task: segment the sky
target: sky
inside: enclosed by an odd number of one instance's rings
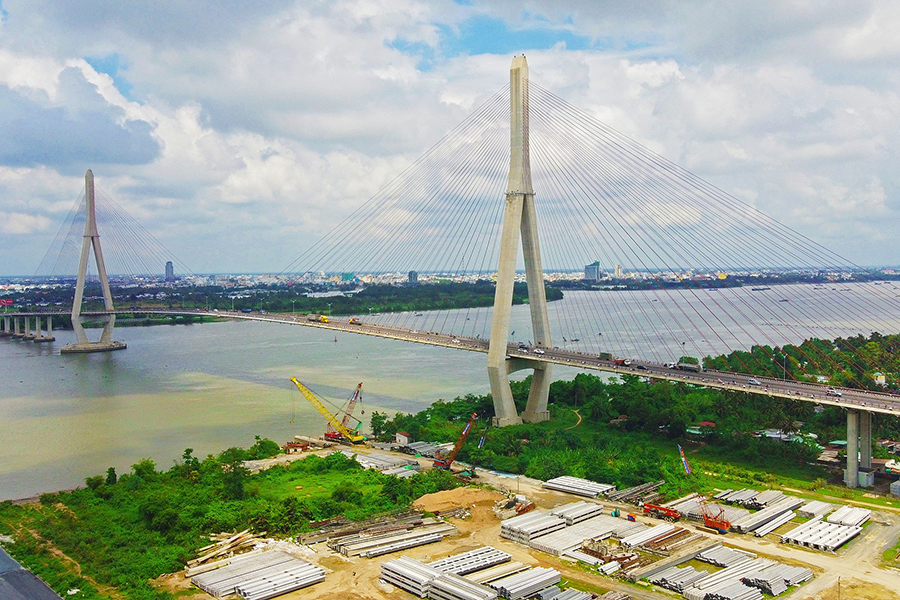
[[[369,198],[507,82],[511,57],[526,52],[532,80],[602,121],[859,265],[900,265],[900,97],[900,3],[887,1],[819,2],[780,0],[710,2],[572,0],[466,1],[435,0],[161,1],[150,4],[118,1],[0,0],[0,275],[33,275],[82,189],[85,169],[92,169],[99,187],[195,272],[278,272]]]

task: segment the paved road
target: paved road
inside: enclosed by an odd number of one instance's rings
[[[507,354],[510,360],[538,361],[621,374],[626,374],[661,380],[676,381],[713,388],[742,392],[751,392],[771,396],[900,416],[900,395],[847,388],[834,389],[824,385],[710,370],[699,372],[679,370],[660,363],[635,360],[626,365],[594,355],[558,348],[542,348],[512,343],[507,346]],[[325,322],[310,320],[307,316],[278,313],[219,311],[207,311],[202,309],[164,310],[140,309],[140,314],[198,315],[298,325],[485,353],[488,353],[489,340],[360,322],[344,317],[334,317]],[[63,315],[68,313],[55,311],[39,313],[9,313],[1,316]],[[108,314],[102,311],[81,313],[86,316]],[[129,309],[114,311],[118,313],[133,314],[138,311]]]

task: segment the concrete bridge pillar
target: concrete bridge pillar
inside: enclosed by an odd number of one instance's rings
[[[871,431],[872,413],[868,411],[859,411],[859,452],[860,456],[859,461],[860,467],[869,469],[872,465],[872,436]]]
[[[31,325],[31,316],[24,316],[24,326],[23,339],[29,340],[33,340],[35,337],[35,333],[32,332]]]
[[[20,338],[23,336],[22,331],[22,317],[17,316],[13,318],[14,326],[13,337]]]
[[[10,317],[4,315],[2,322],[2,331],[0,334],[5,337],[11,335],[10,327],[11,325]]]
[[[847,412],[847,457],[845,475],[845,483],[848,488],[854,488],[858,487],[858,481],[859,463],[858,459],[859,449],[859,442],[860,416],[858,410],[849,409]]]

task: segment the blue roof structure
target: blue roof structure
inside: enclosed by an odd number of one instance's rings
[[[0,547],[0,599],[5,600],[62,600],[55,592],[35,575],[21,566]]]

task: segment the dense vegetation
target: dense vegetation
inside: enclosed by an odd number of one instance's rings
[[[707,368],[779,378],[784,377],[805,381],[815,381],[819,375],[833,385],[876,390],[884,389],[874,381],[875,372],[885,374],[887,386],[896,391],[900,385],[897,375],[900,371],[900,335],[872,333],[868,338],[861,335],[833,340],[811,339],[797,345],[787,345],[781,348],[768,346],[753,346],[750,351],[736,351],[729,354],[706,358],[704,363]]]
[[[268,456],[279,450],[273,441],[258,438],[250,449],[230,448],[219,455],[200,460],[188,448],[179,462],[161,473],[150,458],[136,463],[131,472],[118,477],[114,470],[87,479],[85,489],[44,495],[39,504],[18,506],[8,502],[0,503],[0,533],[16,538],[6,549],[23,565],[34,570],[65,597],[67,589],[81,589],[69,598],[107,597],[51,553],[47,541],[80,564],[84,574],[103,586],[113,586],[128,598],[170,598],[168,594],[153,588],[147,580],[183,568],[184,562],[195,555],[198,548],[208,543],[207,534],[251,528],[284,537],[308,531],[310,522],[342,515],[354,520],[405,509],[415,497],[459,485],[454,478],[444,471],[429,471],[404,480],[363,469],[357,462],[340,453],[323,458],[312,456],[250,476],[241,461]]]

